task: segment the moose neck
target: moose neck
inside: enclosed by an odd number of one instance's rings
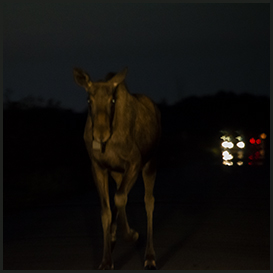
[[[114,132],[116,127],[119,131],[127,132],[131,126],[130,124],[132,123],[134,119],[133,115],[132,106],[132,102],[131,102],[134,98],[127,90],[126,86],[123,83],[119,85],[117,92],[117,98],[115,108],[115,110],[112,123],[112,128]]]

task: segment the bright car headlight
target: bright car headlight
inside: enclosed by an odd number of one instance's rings
[[[232,142],[228,141],[224,141],[223,143],[222,141],[222,145],[221,143],[222,147],[231,149],[235,146],[234,145]]]
[[[236,146],[242,149],[243,148],[245,147],[245,143],[242,141],[241,141],[237,143]]]
[[[222,154],[223,158],[223,160],[229,160],[233,159],[233,157],[228,151],[224,151]]]

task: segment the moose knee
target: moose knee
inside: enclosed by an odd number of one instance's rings
[[[114,197],[114,200],[116,207],[124,207],[126,205],[127,201],[127,195],[118,193],[116,193]]]
[[[154,208],[154,203],[155,199],[153,195],[145,195],[144,199],[146,210],[153,210]]]

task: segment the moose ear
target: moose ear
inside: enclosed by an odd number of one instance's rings
[[[126,66],[123,70],[118,73],[110,80],[113,84],[115,86],[116,86],[125,80],[125,79],[127,72],[128,68]]]
[[[75,82],[80,86],[85,88],[86,89],[91,86],[92,83],[88,74],[81,69],[79,68],[74,68],[73,73]]]

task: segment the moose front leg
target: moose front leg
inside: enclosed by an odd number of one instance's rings
[[[100,199],[101,203],[101,218],[103,230],[103,241],[104,239],[103,256],[102,261],[99,267],[99,269],[113,269],[113,266],[111,254],[111,232],[110,234],[112,216],[109,199],[108,175],[109,174],[107,170],[100,167],[94,162],[93,161],[92,168],[93,176],[96,184]]]
[[[130,228],[127,220],[126,211],[127,198],[128,194],[135,182],[138,176],[139,170],[139,165],[137,164],[132,164],[123,175],[121,183],[118,184],[118,189],[114,197],[115,206],[116,206],[118,213],[122,229],[124,234],[124,238],[128,241],[133,241],[133,242],[137,240],[139,236],[138,232]]]

